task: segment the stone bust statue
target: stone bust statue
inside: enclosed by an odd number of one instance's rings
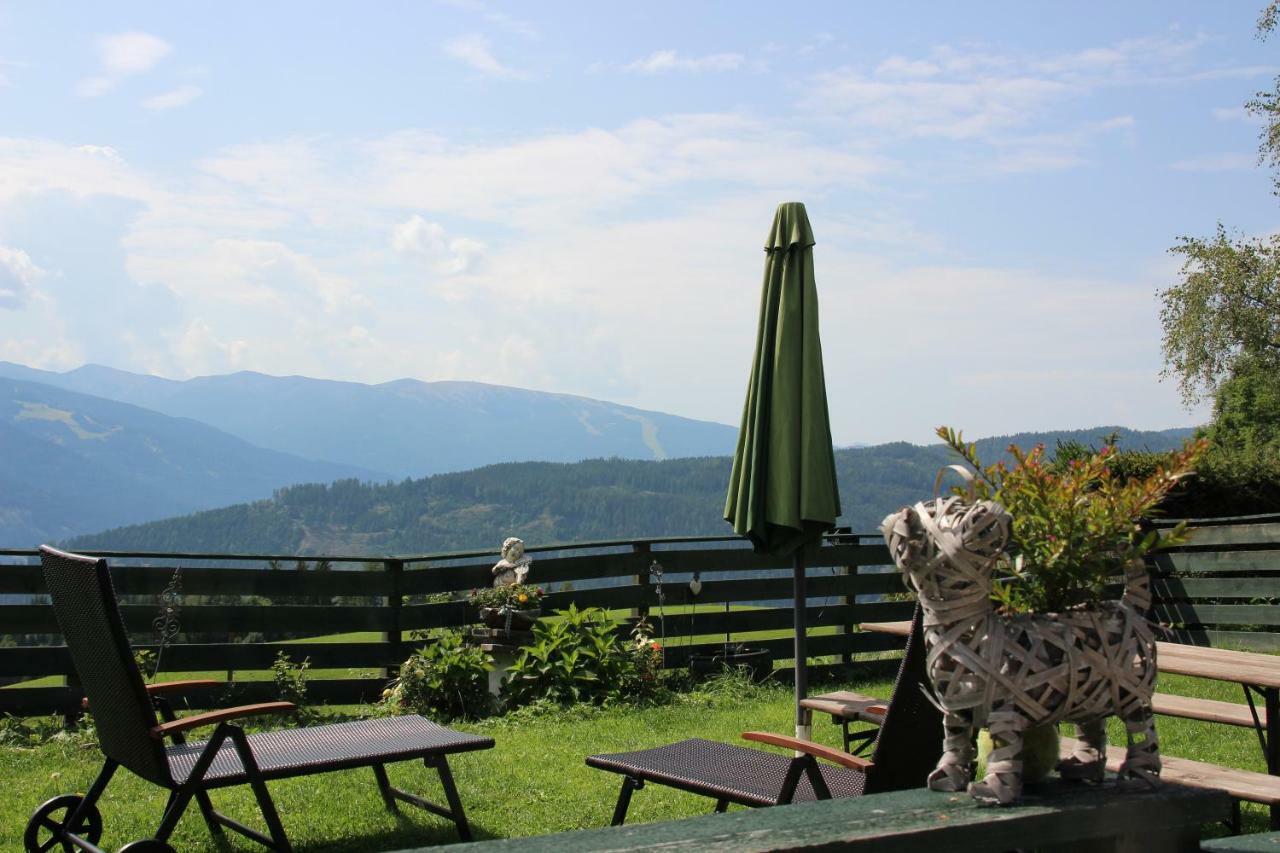
[[[492,569],[495,587],[525,583],[533,559],[525,555],[523,541],[515,537],[509,537],[503,543],[501,550],[502,559],[495,564]]]

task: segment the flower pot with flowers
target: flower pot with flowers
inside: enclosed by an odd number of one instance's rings
[[[1149,476],[1122,479],[1111,469],[1114,445],[1060,463],[1046,458],[1042,445],[1028,452],[1010,446],[1011,462],[984,466],[960,434],[942,426],[937,434],[969,464],[950,466],[964,477],[967,486],[946,497],[938,494],[945,469],[939,474],[934,497],[886,517],[882,529],[892,557],[923,607],[929,676],[944,714],[944,754],[928,780],[929,787],[950,792],[965,789],[982,802],[1007,804],[1021,794],[1024,737],[1031,728],[1075,722],[1081,746],[1057,767],[1063,777],[1101,781],[1105,767],[1105,718],[1114,714],[1125,721],[1129,749],[1120,776],[1156,784],[1161,763],[1150,704],[1156,676],[1156,646],[1146,615],[1151,603],[1145,557],[1156,549],[1188,541],[1185,524],[1163,532],[1145,528],[1142,522],[1193,469],[1206,450],[1205,442],[1192,442],[1166,456]],[[975,733],[989,728],[991,745],[984,778],[972,783]]]
[[[525,631],[530,629],[541,615],[541,602],[545,593],[541,587],[527,584],[509,584],[500,586],[472,590],[468,598],[469,603],[478,608],[480,617],[486,626],[508,632],[515,630]]]

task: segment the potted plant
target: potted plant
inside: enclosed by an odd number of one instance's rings
[[[753,681],[760,682],[766,679],[773,671],[773,654],[769,649],[749,647],[741,643],[725,643],[722,652],[710,653],[693,653],[688,657],[690,673],[697,677],[704,677],[727,670],[746,669]]]
[[[1154,550],[1188,540],[1185,524],[1163,532],[1144,528],[1142,521],[1192,470],[1207,448],[1200,440],[1171,453],[1147,476],[1124,479],[1113,469],[1114,444],[1060,462],[1048,460],[1041,445],[1028,452],[1010,446],[1012,462],[983,466],[974,447],[950,428],[940,427],[937,434],[969,464],[953,467],[968,483],[954,494],[915,504],[887,517],[882,528],[892,557],[925,611],[925,641],[929,648],[929,677],[945,714],[944,755],[927,783],[936,790],[961,791],[966,785],[978,800],[1009,804],[1020,794],[1022,737],[1029,728],[1066,721],[1078,723],[1082,746],[1058,768],[1066,776],[1101,780],[1105,765],[1105,717],[1113,713],[1125,720],[1130,745],[1121,775],[1153,782],[1161,766],[1150,705],[1156,673],[1154,636],[1145,616],[1151,601],[1144,558]],[[970,786],[976,729],[989,728],[993,744],[985,778]],[[1114,591],[1121,580],[1124,592],[1116,600]]]
[[[509,584],[490,588],[473,589],[468,598],[469,603],[478,607],[481,620],[489,627],[509,632],[513,630],[529,630],[541,615],[541,602],[545,593],[541,587],[527,584]]]

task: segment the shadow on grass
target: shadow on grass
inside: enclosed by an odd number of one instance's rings
[[[357,838],[325,839],[293,844],[294,851],[313,853],[363,853],[431,847],[460,843],[460,839],[456,828],[442,819],[433,819],[431,815],[401,812],[396,817],[397,826]],[[472,820],[470,825],[474,841],[483,841],[503,837]]]

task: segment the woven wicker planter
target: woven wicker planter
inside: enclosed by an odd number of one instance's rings
[[[514,610],[506,608],[482,607],[478,610],[482,621],[487,627],[507,631],[529,631],[541,615],[541,609]]]
[[[924,610],[925,641],[929,651],[928,674],[944,717],[944,755],[927,783],[935,790],[954,791],[967,789],[980,801],[1007,804],[1020,795],[1022,735],[1028,728],[1065,722],[1076,723],[1082,745],[1058,767],[1063,777],[1102,780],[1105,767],[1105,718],[1113,714],[1124,721],[1130,742],[1120,776],[1156,783],[1161,763],[1150,704],[1156,677],[1156,643],[1145,614],[1150,604],[1149,578],[1141,562],[1125,566],[1125,590],[1120,600],[1101,603],[1096,609],[1004,617],[996,613],[990,598],[992,570],[1009,542],[1011,517],[998,503],[947,497],[916,504],[886,518],[882,530],[894,560]],[[985,778],[970,785],[974,759],[973,740],[977,728],[988,728],[995,742]]]

